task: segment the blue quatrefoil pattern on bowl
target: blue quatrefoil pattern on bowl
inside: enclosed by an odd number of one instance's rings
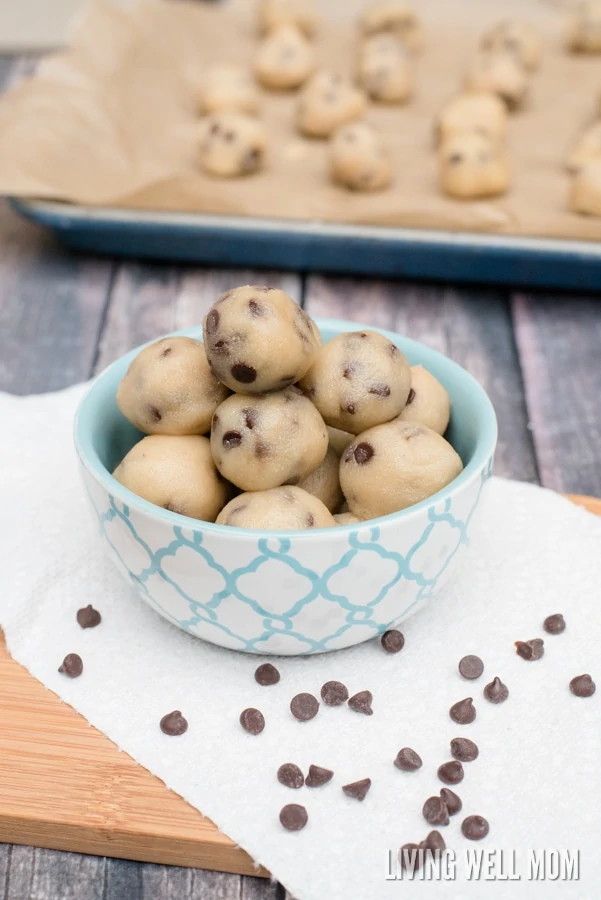
[[[463,547],[468,544],[471,525],[492,467],[491,463],[455,496],[427,505],[406,518],[388,519],[356,529],[331,529],[321,541],[279,538],[270,533],[263,538],[233,529],[225,542],[223,534],[199,523],[190,527],[157,522],[114,498],[84,471],[86,486],[111,557],[147,603],[163,617],[187,632],[218,645],[247,652],[290,655],[309,654],[344,648],[376,636],[410,616],[435,595],[451,573]]]

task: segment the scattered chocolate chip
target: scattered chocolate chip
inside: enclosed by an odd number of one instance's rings
[[[250,299],[248,303],[249,310],[252,316],[257,317],[262,317],[265,313],[265,308],[255,299]]]
[[[469,724],[473,722],[476,717],[476,710],[473,704],[472,698],[470,697],[457,702],[449,710],[450,717],[458,724]]]
[[[374,455],[374,449],[372,445],[367,442],[360,442],[354,449],[354,456],[355,460],[358,465],[363,465],[369,462]]]
[[[160,422],[162,419],[162,415],[156,406],[150,405],[148,408],[151,417],[154,422]]]
[[[269,663],[265,663],[258,667],[255,672],[255,679],[258,684],[264,686],[274,685],[280,681],[280,673],[276,667]]]
[[[280,783],[285,786],[292,789],[299,789],[304,785],[305,781],[302,771],[296,764],[290,763],[285,763],[279,767],[277,774],[277,778]]]
[[[490,702],[495,704],[499,704],[504,702],[508,699],[509,691],[506,685],[501,681],[499,677],[495,677],[492,682],[486,685],[483,690],[484,697]]]
[[[371,706],[374,697],[370,691],[361,691],[349,698],[348,703],[349,706],[353,711],[367,715],[372,715],[373,713]]]
[[[484,668],[483,661],[478,656],[472,655],[467,655],[461,659],[458,665],[459,672],[465,679],[474,680],[478,678],[482,675]]]
[[[206,318],[205,326],[207,334],[212,334],[216,332],[218,328],[220,317],[219,312],[215,309],[211,309]]]
[[[315,527],[315,518],[313,514],[309,513],[306,518],[306,523],[308,528],[311,528]]]
[[[475,760],[479,754],[479,750],[476,744],[471,740],[464,738],[456,738],[451,740],[450,744],[451,750],[451,755],[456,759],[462,762],[467,762]]]
[[[222,441],[223,447],[227,450],[236,448],[240,446],[242,442],[242,435],[237,431],[227,431],[223,436]]]
[[[160,728],[163,733],[169,736],[179,736],[185,733],[188,729],[188,722],[179,710],[175,710],[162,717],[160,721]]]
[[[556,635],[565,631],[566,626],[564,618],[562,614],[555,614],[545,618],[543,625],[545,631],[550,634]]]
[[[398,855],[398,860],[402,869],[409,872],[413,872],[420,868],[423,862],[423,852],[419,853],[421,848],[416,844],[411,842],[401,846]]]
[[[347,379],[351,379],[357,368],[357,363],[352,362],[345,365],[343,369],[343,377]]]
[[[441,799],[443,800],[447,808],[449,815],[452,816],[458,813],[462,808],[462,802],[459,796],[451,790],[447,788],[442,788],[440,792]]]
[[[544,654],[544,641],[541,639],[535,639],[524,642],[520,641],[515,641],[516,650],[517,654],[522,658],[528,661],[532,661],[540,659]]]
[[[573,694],[578,697],[590,697],[596,692],[596,685],[589,674],[584,674],[574,677],[570,682],[570,689]]]
[[[403,771],[414,771],[420,768],[423,765],[421,757],[412,749],[407,747],[401,749],[398,753],[394,761],[394,765],[399,769]]]
[[[238,382],[246,384],[252,383],[256,380],[257,374],[254,368],[245,364],[239,363],[232,366],[231,371],[232,377]]]
[[[427,822],[432,825],[449,825],[449,813],[445,801],[439,796],[434,796],[427,799],[424,804],[422,809],[422,813]]]
[[[440,766],[437,773],[440,780],[447,784],[457,784],[463,780],[464,774],[462,763],[459,761],[454,760],[445,763]]]
[[[381,645],[386,652],[393,654],[399,652],[403,649],[405,642],[404,634],[397,630],[389,630],[384,633],[381,638]]]
[[[221,339],[213,344],[212,347],[213,351],[219,354],[227,354],[229,351],[229,341]]]
[[[298,804],[288,804],[281,809],[279,816],[280,822],[285,829],[291,831],[298,831],[303,829],[306,825],[308,821],[308,815],[305,807]]]
[[[310,765],[308,774],[305,781],[305,785],[308,787],[319,787],[324,785],[330,781],[335,773],[331,770],[314,765]]]
[[[368,389],[368,393],[372,395],[383,397],[389,397],[391,393],[390,387],[386,384],[377,384]]]
[[[255,445],[255,454],[257,458],[262,459],[269,455],[269,446],[265,442],[258,440]]]
[[[101,614],[91,605],[89,605],[78,610],[76,616],[77,621],[82,629],[97,627],[101,621]]]
[[[435,857],[440,855],[446,848],[445,842],[441,834],[436,830],[434,830],[429,833],[424,841],[420,842],[419,848],[431,852]]]
[[[83,671],[83,663],[81,657],[75,653],[69,653],[64,659],[58,670],[61,673],[66,675],[70,678],[75,678],[80,676]]]
[[[321,697],[324,703],[329,706],[340,706],[348,700],[349,695],[348,690],[345,685],[337,681],[329,681],[322,686],[321,691]]]
[[[448,162],[454,165],[461,163],[463,160],[463,158],[461,154],[455,153],[456,154],[451,154],[448,158]]]
[[[308,693],[299,693],[291,700],[290,709],[294,717],[301,721],[307,721],[313,718],[317,715],[319,708],[319,702],[314,696]]]
[[[348,412],[349,414],[354,415],[356,412],[356,405],[353,403],[349,403],[344,407],[344,411]]]
[[[478,815],[470,815],[462,823],[461,828],[463,835],[470,840],[480,840],[487,836],[489,832],[489,825],[486,819]]]
[[[409,405],[414,401],[416,394],[415,389],[411,388],[405,405]]]
[[[371,786],[371,778],[366,778],[343,786],[342,787],[343,792],[348,796],[359,801],[363,801],[365,798]]]
[[[171,354],[173,348],[171,347],[167,347],[160,353],[160,358],[164,358]]]
[[[247,708],[240,714],[240,723],[244,730],[253,735],[258,735],[265,729],[265,720],[263,715],[258,709],[252,708]]]
[[[242,412],[244,419],[245,426],[250,430],[254,429],[257,419],[257,411],[249,408],[244,408]]]

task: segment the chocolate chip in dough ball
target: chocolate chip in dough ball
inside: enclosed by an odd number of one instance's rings
[[[363,519],[375,518],[407,508],[433,495],[450,483],[459,475],[463,467],[460,457],[445,439],[429,428],[396,420],[372,428],[359,435],[346,451],[340,462],[341,487],[352,512]]]
[[[321,344],[321,337],[315,323],[284,291],[260,286],[241,286],[221,295],[206,316],[203,325],[207,357],[215,375],[232,390],[245,393],[259,393],[282,389],[300,380],[310,367]]]
[[[575,53],[601,53],[601,2],[597,0],[585,0],[573,12],[568,24],[566,39],[568,49]]]
[[[294,486],[284,486],[269,490],[241,494],[225,506],[217,518],[217,524],[241,528],[275,530],[302,530],[333,527],[335,523],[333,517],[319,499]]]
[[[229,64],[218,64],[211,67],[206,73],[203,80],[200,99],[201,110],[204,114],[208,114],[226,111],[235,111],[252,115],[257,115],[259,108],[259,99],[257,90],[252,78],[247,70],[240,66]]]
[[[400,350],[385,337],[378,332],[362,330],[340,334],[320,348],[314,363],[300,383],[301,388],[313,402],[328,425],[357,434],[375,425],[389,421],[399,415],[406,403],[410,391],[411,375],[409,364]]]
[[[369,192],[381,190],[389,186],[393,179],[393,171],[390,158],[382,140],[374,129],[363,123],[354,123],[342,127],[336,132],[331,140],[329,151],[330,174],[333,182],[354,191]]]
[[[354,437],[354,435],[345,431],[327,426],[330,447],[334,450],[338,457],[342,455],[347,446],[350,444]]]
[[[451,407],[448,393],[441,383],[422,366],[418,365],[411,367],[411,388],[406,405],[399,417],[402,421],[425,425],[443,436],[449,424]]]
[[[509,19],[499,23],[482,38],[482,47],[485,51],[494,52],[505,52],[514,56],[518,63],[530,71],[536,70],[540,64],[541,52],[541,41],[536,29],[527,23]]]
[[[510,171],[507,157],[502,149],[480,134],[473,133],[455,134],[446,140],[439,150],[439,169],[440,185],[443,193],[456,199],[472,200],[500,196],[508,190],[510,183]]]
[[[572,182],[569,206],[571,210],[576,213],[597,217],[601,216],[601,158],[592,160],[585,164],[575,176]]]
[[[325,424],[316,408],[296,387],[292,386],[282,391],[259,395],[233,394],[218,408],[213,419],[211,438],[211,449],[216,466],[224,477],[244,491],[266,490],[285,484],[297,484],[323,463],[328,449],[328,439]]]
[[[179,514],[206,521],[213,522],[227,499],[227,487],[219,476],[213,462],[208,438],[200,436],[179,436],[153,435],[143,439],[132,448],[112,474],[122,485],[149,502]]]
[[[262,168],[267,147],[267,139],[264,127],[257,119],[240,112],[225,111],[210,115],[202,121],[198,153],[199,164],[207,173],[220,177],[235,177],[253,174]]]
[[[573,147],[566,161],[566,168],[573,173],[577,173],[585,165],[589,162],[595,159],[601,159],[601,122],[597,122],[588,128],[578,139],[576,143]]]
[[[494,93],[502,100],[510,111],[515,110],[523,104],[527,93],[528,83],[528,77],[521,65],[516,60],[514,56],[505,52],[480,52],[475,58],[466,75],[465,82],[466,91],[486,91]]]
[[[400,104],[407,102],[413,93],[414,83],[413,67],[408,53],[402,42],[392,34],[383,33],[366,39],[360,47],[357,69],[357,81],[371,99],[379,103]]]
[[[295,25],[284,25],[268,34],[261,43],[257,51],[254,63],[254,71],[259,82],[266,88],[274,90],[288,90],[300,87],[308,78],[315,66],[313,48],[310,42]]]
[[[360,32],[365,35],[372,35],[382,33],[392,33],[402,40],[409,49],[417,50],[421,47],[422,39],[420,23],[414,11],[404,3],[399,0],[376,0],[362,14],[359,21]]]
[[[506,106],[500,98],[495,94],[487,92],[473,92],[460,95],[449,101],[440,114],[435,127],[435,139],[437,146],[450,137],[467,132],[475,132],[487,138],[496,143],[501,143],[505,138],[507,131],[508,116]]]
[[[311,37],[317,32],[318,22],[315,0],[259,0],[258,7],[258,14],[259,26],[262,32],[269,32],[284,25],[293,25],[300,29],[306,36]]]
[[[226,398],[229,392],[218,380],[211,371],[202,342],[188,337],[170,337],[152,344],[141,351],[133,360],[119,386],[117,393],[117,403],[123,415],[143,433],[177,435],[203,434],[209,431],[213,414],[218,405]]]
[[[319,498],[332,514],[339,507],[343,500],[339,479],[339,457],[332,448],[328,447],[327,453],[322,463],[312,472],[298,482],[298,487]]]
[[[343,125],[361,118],[365,112],[367,104],[365,94],[341,75],[325,71],[319,71],[312,76],[302,89],[299,99],[297,117],[297,122],[300,132],[310,137],[327,138],[337,129]]]

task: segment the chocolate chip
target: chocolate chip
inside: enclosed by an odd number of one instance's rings
[[[545,631],[550,634],[556,635],[565,631],[566,626],[564,618],[562,614],[555,614],[545,618],[543,625]]]
[[[346,702],[349,696],[348,690],[345,685],[337,681],[329,681],[322,686],[321,691],[321,698],[326,705],[334,707],[339,706]]]
[[[258,667],[255,672],[255,679],[258,684],[262,686],[268,686],[276,684],[280,681],[280,674],[277,668],[273,665],[269,663],[265,663]]]
[[[264,442],[258,440],[255,445],[254,450],[255,454],[257,458],[262,459],[269,455],[269,446]]]
[[[458,724],[470,724],[476,717],[476,710],[473,705],[472,698],[466,698],[466,699],[459,701],[452,706],[449,711],[450,717]]]
[[[459,796],[451,790],[447,788],[441,788],[440,795],[446,806],[450,816],[457,814],[462,808],[462,802]]]
[[[261,317],[265,315],[265,308],[255,299],[250,299],[248,303],[249,310],[252,316],[257,317]]]
[[[458,665],[459,672],[465,679],[472,680],[479,678],[482,674],[484,669],[484,665],[482,661],[478,656],[472,655],[467,655],[461,659]]]
[[[471,740],[464,738],[456,738],[451,740],[450,745],[451,751],[451,755],[456,759],[463,762],[467,762],[475,760],[479,754],[479,750],[476,744]]]
[[[409,405],[414,401],[416,394],[415,389],[411,388],[405,405]]]
[[[334,772],[331,770],[314,765],[310,765],[308,774],[304,784],[308,787],[320,787],[326,784],[333,778]]]
[[[308,693],[299,693],[290,701],[290,710],[294,717],[301,721],[309,721],[317,715],[319,708],[319,702],[314,696]]]
[[[356,405],[353,403],[349,403],[344,407],[344,411],[345,411],[353,416],[356,412]]]
[[[394,765],[399,769],[403,771],[414,771],[420,768],[423,764],[420,756],[411,748],[405,747],[399,751],[394,761]]]
[[[61,673],[66,675],[70,678],[75,678],[80,676],[83,671],[83,663],[81,657],[75,653],[69,653],[64,659],[58,670]]]
[[[162,415],[156,406],[150,405],[148,408],[151,417],[154,422],[158,422],[162,420]]]
[[[402,845],[398,853],[398,860],[402,869],[411,873],[420,868],[423,863],[423,851],[420,852],[421,848],[416,844],[411,842]]]
[[[478,815],[472,815],[463,820],[461,827],[461,830],[464,836],[470,840],[480,840],[487,836],[489,832],[489,825],[486,819]]]
[[[249,384],[255,382],[257,375],[256,370],[252,367],[241,363],[239,363],[232,366],[231,371],[233,378],[240,383]]]
[[[427,799],[424,804],[422,809],[422,813],[427,822],[432,825],[449,825],[449,813],[446,805],[443,799],[439,796],[434,796]]]
[[[420,842],[419,848],[431,852],[435,857],[440,855],[446,848],[445,842],[441,834],[436,830],[434,830],[429,833],[424,841]]]
[[[229,351],[229,344],[227,340],[222,339],[214,343],[212,346],[213,351],[219,354],[226,355]]]
[[[439,767],[437,773],[440,780],[447,784],[457,784],[463,780],[464,774],[462,763],[454,760],[443,764]]]
[[[76,616],[77,621],[82,629],[97,627],[101,621],[101,614],[91,605],[89,605],[78,610]]]
[[[574,677],[570,682],[570,689],[573,694],[578,697],[590,697],[596,692],[596,685],[589,674],[584,674]]]
[[[252,708],[247,708],[240,714],[240,723],[244,730],[253,735],[258,735],[265,729],[265,720],[263,715],[258,709]]]
[[[342,787],[343,792],[348,796],[359,801],[363,801],[365,798],[371,786],[371,778],[366,778],[343,786]]]
[[[213,334],[217,331],[220,319],[219,312],[215,309],[211,309],[206,318],[205,327],[207,334]]]
[[[349,698],[348,703],[349,706],[353,711],[367,715],[372,715],[373,713],[371,706],[373,700],[373,696],[371,692],[366,690],[367,691],[361,691]]]
[[[392,654],[400,652],[403,648],[405,643],[405,639],[403,634],[397,630],[389,630],[384,633],[381,638],[381,645],[386,652]]]
[[[246,426],[249,430],[253,429],[256,423],[257,419],[257,411],[253,409],[249,408],[244,408],[242,412],[244,418],[244,422]]]
[[[172,347],[167,347],[160,353],[160,358],[164,358],[168,356],[172,351]]]
[[[236,448],[240,446],[242,442],[242,435],[237,431],[228,431],[223,435],[222,442],[223,446],[226,450],[230,450]]]
[[[280,783],[285,786],[292,789],[299,789],[304,785],[305,781],[302,771],[296,764],[290,763],[285,763],[279,767],[277,774],[277,778]]]
[[[524,642],[520,641],[516,641],[515,644],[517,654],[522,658],[528,661],[534,661],[540,659],[544,654],[544,641],[541,639],[535,639]]]
[[[490,702],[495,704],[499,704],[504,702],[508,699],[509,691],[506,685],[501,681],[499,677],[495,677],[492,682],[491,682],[484,687],[483,693],[485,698]]]
[[[306,825],[308,821],[308,815],[305,807],[298,804],[288,804],[282,808],[279,815],[280,823],[286,830],[293,831],[298,831],[303,829]]]
[[[354,449],[354,459],[358,465],[363,465],[369,462],[374,455],[374,449],[372,445],[367,442],[360,442]]]
[[[390,387],[386,384],[377,384],[368,389],[368,393],[372,395],[383,397],[389,397],[391,393]]]
[[[313,514],[309,513],[306,518],[306,523],[308,528],[316,527],[315,526],[315,518]]]
[[[456,153],[452,154],[448,157],[448,162],[454,165],[461,163],[463,161],[463,157],[461,154]]]
[[[188,728],[188,723],[187,721],[179,710],[176,710],[163,716],[160,722],[161,731],[167,735],[172,736],[179,736],[185,733]]]
[[[345,365],[343,371],[343,377],[347,379],[351,378],[357,369],[357,365],[354,361]]]

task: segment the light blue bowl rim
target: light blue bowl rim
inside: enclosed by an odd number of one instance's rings
[[[234,528],[188,517],[163,509],[141,498],[120,484],[105,467],[98,455],[91,439],[92,424],[101,412],[100,402],[106,382],[115,377],[115,369],[125,369],[137,354],[145,347],[163,338],[157,337],[135,348],[115,361],[99,374],[80,403],[75,416],[74,427],[75,446],[81,462],[99,484],[124,504],[135,509],[153,519],[162,521],[169,525],[236,538],[310,540],[316,537],[342,535],[367,527],[387,526],[396,521],[406,521],[445,498],[454,496],[485,468],[494,454],[498,432],[496,414],[487,393],[473,376],[447,356],[419,342],[388,330],[356,322],[315,317],[319,329],[340,332],[367,330],[380,332],[402,350],[419,358],[421,364],[427,369],[429,359],[448,369],[463,380],[464,386],[469,390],[474,413],[479,423],[477,443],[471,458],[458,477],[443,489],[425,500],[404,510],[356,524],[326,529],[276,531]],[[202,340],[202,325],[174,331],[165,336],[190,336]]]

